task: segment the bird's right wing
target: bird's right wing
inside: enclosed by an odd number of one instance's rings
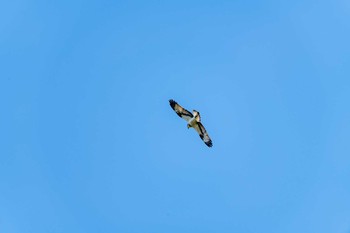
[[[208,147],[212,147],[212,141],[209,136],[206,130],[202,124],[201,122],[196,122],[198,123],[193,126],[194,128],[198,133],[200,137]]]
[[[178,116],[182,118],[188,122],[193,116],[192,113],[187,110],[179,105],[177,102],[171,99],[169,101],[170,105],[175,112],[176,112]]]

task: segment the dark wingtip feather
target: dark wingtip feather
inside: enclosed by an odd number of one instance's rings
[[[175,105],[177,104],[176,101],[175,101],[172,99],[169,100],[170,106],[173,107],[171,108],[175,110]]]
[[[201,134],[199,135],[200,137],[203,141],[208,147],[212,147],[213,145],[211,140],[206,142],[204,140],[204,135]]]
[[[205,142],[205,143],[208,147],[212,147],[213,146],[212,141],[207,141],[209,142]]]

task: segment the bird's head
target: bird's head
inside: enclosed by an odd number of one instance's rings
[[[187,124],[187,127],[188,129],[192,127],[190,124]]]

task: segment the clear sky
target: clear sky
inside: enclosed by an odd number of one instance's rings
[[[0,3],[0,212],[0,233],[96,233],[152,233],[237,232],[296,233],[313,232],[350,233],[350,2],[345,0],[245,1],[116,1],[79,0],[73,1],[13,0]],[[187,129],[186,123],[173,112],[167,101],[172,98],[189,110],[198,110],[215,146],[207,148],[193,129]]]

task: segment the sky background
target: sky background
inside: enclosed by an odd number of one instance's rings
[[[350,2],[345,0],[247,1],[141,1],[79,0],[73,1],[13,0],[0,2],[0,233],[79,233],[96,232],[145,233],[242,232],[294,233],[315,232],[350,233]],[[206,147],[194,130],[186,128],[186,123],[173,112],[167,101],[172,98],[186,108],[200,111],[203,123],[213,140],[213,148]]]

